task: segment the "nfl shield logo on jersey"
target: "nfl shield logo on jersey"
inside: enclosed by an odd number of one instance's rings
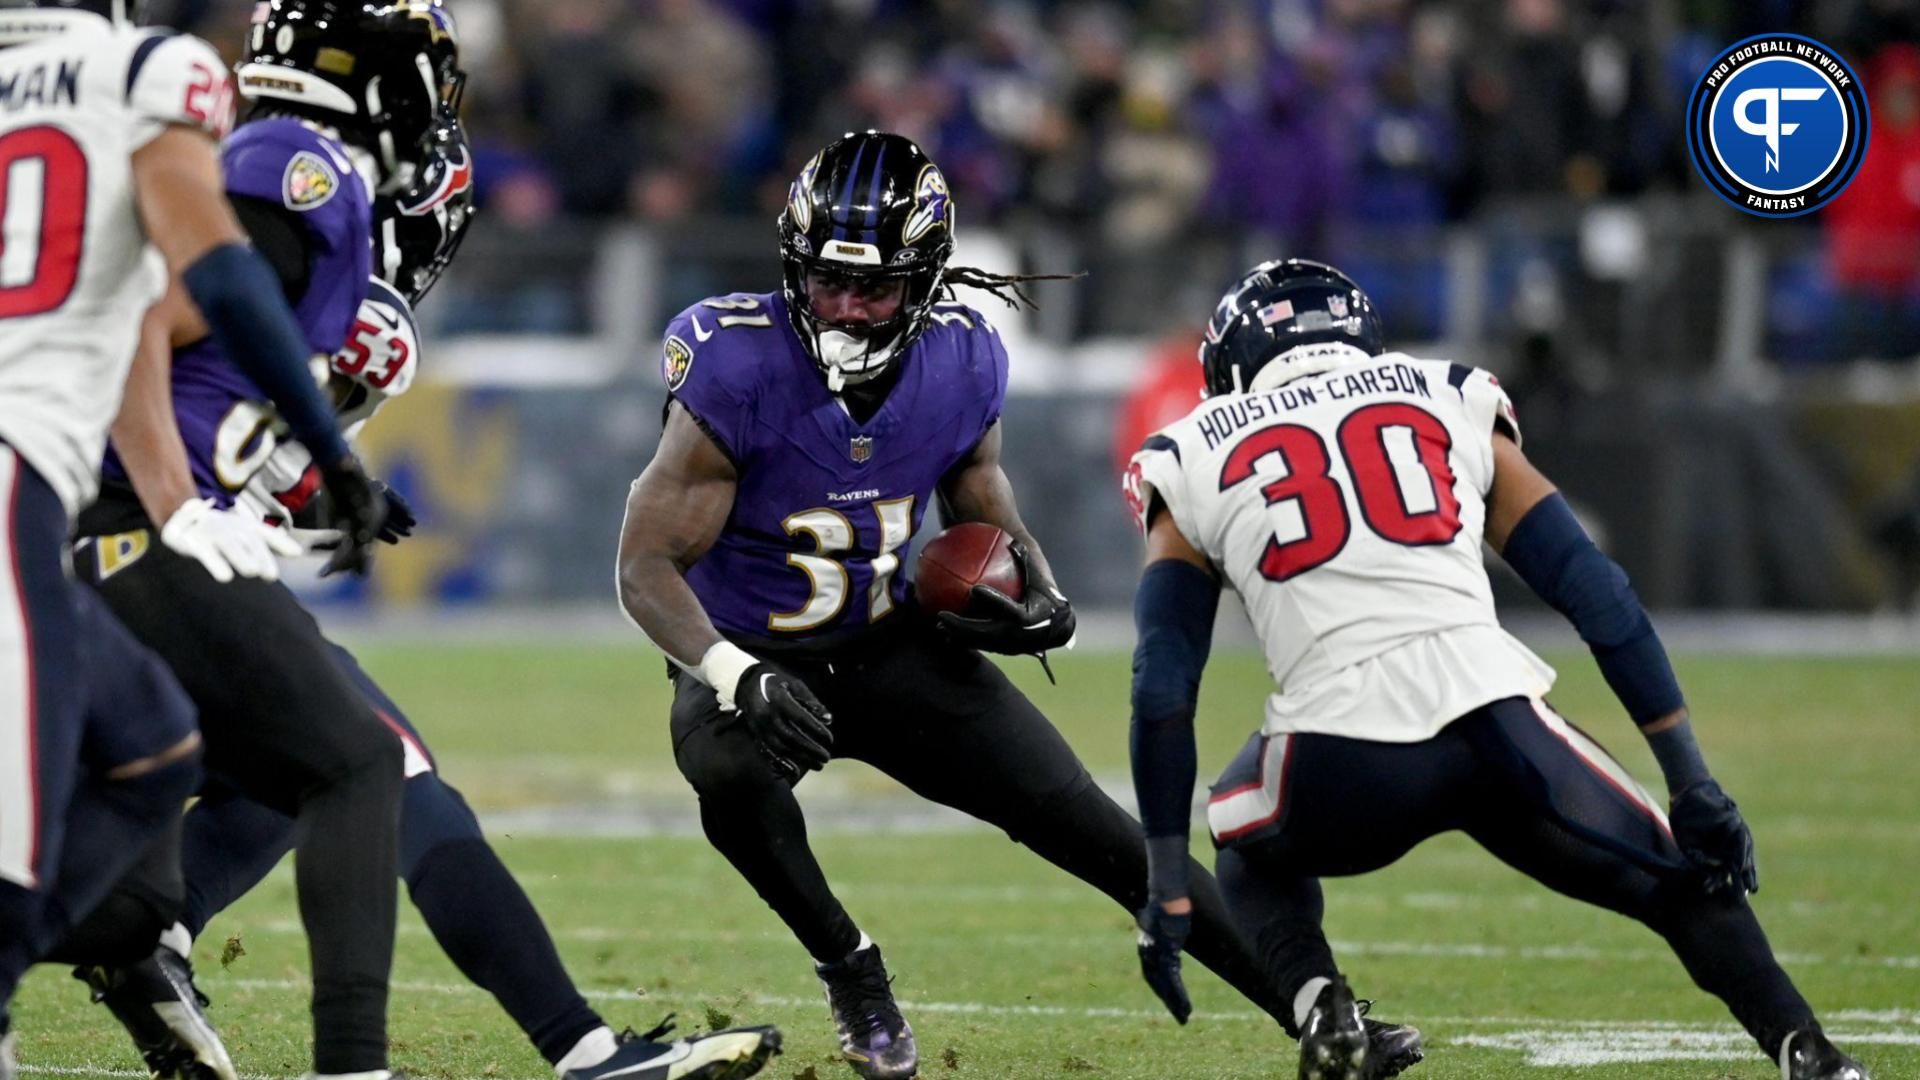
[[[850,452],[851,460],[856,463],[866,463],[872,456],[873,439],[869,436],[855,436],[850,439]]]

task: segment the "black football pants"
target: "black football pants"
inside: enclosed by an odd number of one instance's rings
[[[1698,986],[1720,998],[1770,1057],[1787,1034],[1814,1025],[1814,1014],[1778,964],[1746,898],[1710,898],[1690,874],[1658,810],[1599,746],[1542,706],[1518,698],[1492,703],[1454,722],[1433,739],[1413,744],[1380,743],[1314,734],[1284,736],[1285,747],[1256,737],[1265,754],[1244,752],[1216,790],[1210,813],[1219,835],[1222,823],[1245,829],[1245,836],[1227,839],[1216,862],[1220,886],[1277,985],[1290,996],[1312,977],[1335,975],[1334,958],[1322,931],[1321,877],[1364,873],[1392,864],[1419,842],[1445,831],[1462,830],[1502,861],[1558,892],[1639,920],[1667,941]],[[1257,819],[1219,817],[1223,797],[1249,797],[1254,783],[1274,794]]]
[[[1146,903],[1147,868],[1140,825],[1098,788],[1060,734],[994,665],[978,654],[948,645],[904,614],[879,638],[829,654],[777,660],[809,686],[833,712],[833,755],[867,762],[922,796],[997,826],[1045,859],[1096,887],[1132,913]],[[804,817],[788,780],[778,777],[737,715],[721,713],[713,690],[686,674],[676,674],[671,726],[677,764],[698,794],[702,822],[709,839],[784,921],[815,960],[835,963],[858,946],[859,930],[832,892],[808,844]],[[1278,1020],[1288,1009],[1231,922],[1212,878],[1196,863],[1192,868],[1196,909],[1188,952]]]
[[[296,885],[300,912],[308,933],[313,975],[314,1068],[318,1073],[351,1073],[386,1068],[386,1013],[397,904],[397,838],[403,787],[402,744],[340,669],[314,620],[285,586],[246,578],[220,585],[196,562],[161,545],[155,528],[82,538],[75,548],[75,567],[134,635],[167,663],[199,711],[207,769],[253,799],[297,819]]]

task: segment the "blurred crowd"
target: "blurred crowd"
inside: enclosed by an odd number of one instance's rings
[[[1822,39],[1851,61],[1869,86],[1874,114],[1871,154],[1851,192],[1826,213],[1821,281],[1920,354],[1920,315],[1909,319],[1920,280],[1920,0],[556,0],[447,0],[461,24],[481,198],[497,222],[530,233],[561,217],[669,222],[724,213],[770,219],[803,159],[840,131],[871,127],[907,133],[925,146],[953,180],[960,220],[1071,232],[1081,262],[1113,269],[1124,319],[1129,268],[1146,267],[1135,291],[1152,291],[1166,253],[1221,237],[1252,237],[1263,250],[1340,253],[1358,233],[1409,243],[1497,205],[1549,199],[1579,203],[1656,193],[1699,193],[1679,127],[1686,99],[1708,59],[1725,44],[1758,31],[1796,30]],[[250,2],[174,0],[205,35],[237,44]]]

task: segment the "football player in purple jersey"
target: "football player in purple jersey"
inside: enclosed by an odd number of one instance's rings
[[[1134,912],[1146,902],[1140,825],[1101,791],[1060,734],[980,651],[1038,655],[1072,640],[1075,614],[1019,513],[1000,459],[1008,358],[999,336],[978,312],[953,300],[953,285],[980,287],[1009,300],[1022,279],[951,266],[955,205],[944,174],[911,140],[869,131],[832,142],[802,169],[778,222],[783,288],[709,298],[682,312],[668,327],[662,358],[669,399],[661,445],[629,495],[617,566],[623,608],[672,662],[671,738],[677,764],[697,793],[705,834],[797,935],[822,980],[845,1059],[868,1080],[912,1077],[918,1062],[913,1032],[894,1000],[880,951],[835,897],[810,849],[793,786],[837,756],[864,760],[923,796],[985,820]],[[1027,582],[1022,601],[980,589],[968,615],[920,613],[900,564],[908,542],[935,499],[949,522],[984,521],[1010,533]],[[1286,1026],[1292,1017],[1229,922],[1211,881],[1198,866],[1191,952]]]
[[[341,489],[364,485],[311,380],[294,320],[221,194],[215,141],[231,122],[231,85],[212,47],[195,38],[140,29],[138,0],[0,0],[0,79],[9,89],[0,190],[8,258],[25,269],[0,290],[0,648],[0,1078],[15,1073],[8,1004],[20,974],[96,904],[122,871],[171,820],[201,774],[193,708],[158,657],[136,642],[93,594],[75,587],[67,554],[73,519],[98,493],[100,463],[147,311],[173,272],[210,331],[236,343],[234,357],[285,410],[290,425]],[[269,541],[256,525],[229,515],[199,513],[163,538],[219,573],[271,571]]]
[[[442,777],[430,748],[400,707],[371,678],[347,649],[328,644],[336,663],[405,745],[399,872],[412,901],[443,951],[474,984],[490,992],[563,1080],[745,1080],[780,1050],[779,1031],[767,1026],[740,1027],[661,1042],[671,1023],[644,1034],[616,1033],[588,1003],[570,977],[537,910],[487,841],[478,820],[459,791]],[[181,866],[186,892],[176,923],[130,962],[92,964],[76,972],[100,989],[99,998],[131,1032],[155,1076],[194,1075],[187,1067],[193,1043],[209,1044],[218,1038],[200,1018],[202,1000],[190,978],[168,980],[212,919],[260,882],[294,845],[294,820],[216,778],[187,814]],[[383,331],[333,356],[333,378],[343,427],[369,423],[383,401],[405,391],[423,359],[412,314],[449,264],[473,218],[472,157],[456,118],[446,110],[433,137],[434,149],[411,190],[375,201],[374,234],[379,275],[362,310],[361,328]],[[300,524],[300,534],[328,543],[329,510],[312,480],[310,459],[295,446],[283,446],[249,486],[242,503],[257,517]],[[396,543],[411,532],[412,519],[396,495],[383,539]],[[138,903],[138,889],[126,888],[114,899]]]
[[[300,822],[296,883],[313,959],[314,1074],[383,1078],[387,1069],[387,983],[392,961],[403,751],[400,741],[337,663],[313,620],[284,585],[256,578],[219,583],[196,561],[152,539],[175,508],[195,499],[224,510],[277,448],[281,419],[232,355],[233,343],[205,328],[176,292],[151,316],[133,379],[162,384],[172,406],[122,411],[101,497],[79,520],[74,568],[131,631],[166,661],[200,711],[209,771]],[[369,286],[373,199],[413,183],[439,112],[455,102],[462,80],[452,21],[438,7],[359,0],[270,0],[257,6],[238,83],[253,110],[222,148],[226,192],[255,249],[278,278],[309,356],[329,357],[344,345]],[[82,929],[120,931],[122,943],[76,933],[53,958],[87,964],[116,946],[152,950],[178,891],[157,889]],[[327,485],[350,530],[331,565],[361,567],[386,514],[378,488]],[[216,1043],[193,1046],[195,1076],[233,1074]],[[176,956],[152,977],[185,982],[185,959]]]

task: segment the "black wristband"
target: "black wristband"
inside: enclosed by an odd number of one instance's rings
[[[1187,834],[1146,837],[1149,871],[1149,897],[1151,902],[1188,896],[1190,892],[1189,843]]]

